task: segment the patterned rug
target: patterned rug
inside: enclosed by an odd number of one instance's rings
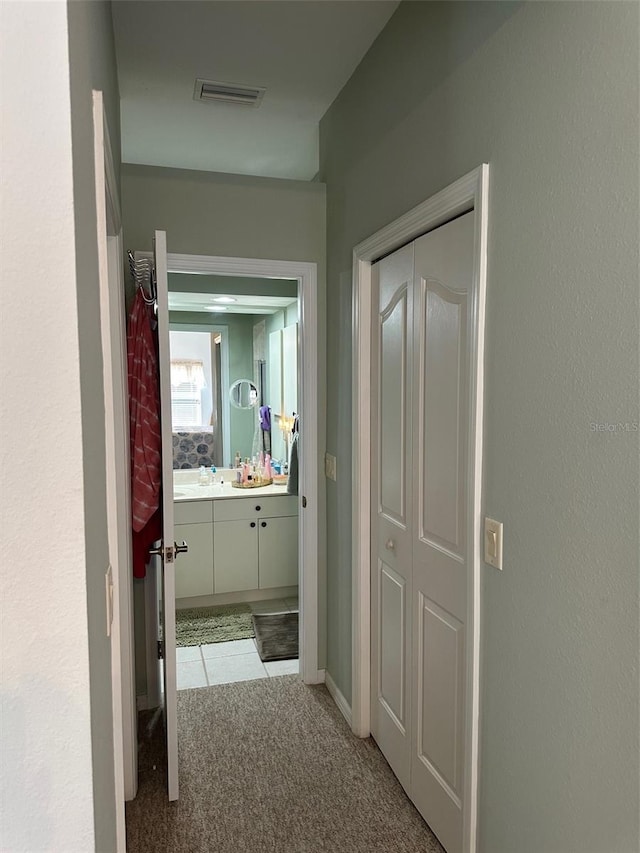
[[[245,604],[206,607],[176,610],[176,643],[178,647],[201,645],[250,638],[254,636],[251,607]]]

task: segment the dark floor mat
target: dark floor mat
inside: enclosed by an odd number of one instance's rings
[[[292,659],[297,659],[299,654],[298,639],[298,612],[277,614],[253,614],[253,624],[255,632],[255,639],[259,655],[263,662]]]

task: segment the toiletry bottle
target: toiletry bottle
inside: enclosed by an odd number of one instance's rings
[[[205,467],[201,465],[199,471],[199,485],[205,486],[209,484],[209,479]]]
[[[271,458],[268,452],[265,457],[264,466],[264,480],[268,480],[272,479],[272,473]]]
[[[211,476],[210,477],[210,481],[213,486],[216,482],[216,475],[217,471],[216,467],[212,464],[210,471]]]
[[[239,451],[236,451],[234,462],[234,468],[240,468],[242,464],[241,455],[240,457]]]

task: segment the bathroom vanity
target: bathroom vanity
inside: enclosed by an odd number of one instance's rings
[[[225,595],[225,602],[233,601],[233,593],[238,593],[237,600],[248,600],[250,591],[256,593],[255,598],[269,597],[269,591],[298,585],[298,498],[286,494],[286,487],[273,485],[247,490],[233,488],[230,483],[203,486],[174,482],[174,517],[176,542],[186,540],[190,549],[176,564],[176,598],[182,600],[196,597]],[[189,606],[188,602],[181,601],[182,606]]]

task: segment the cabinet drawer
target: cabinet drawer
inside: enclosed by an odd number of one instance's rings
[[[297,515],[297,496],[283,496],[265,497],[260,497],[222,500],[214,501],[213,514],[214,521],[226,521],[250,519],[265,517],[276,517]]]
[[[181,501],[179,502],[174,502],[174,524],[188,524],[212,522],[212,501]]]

